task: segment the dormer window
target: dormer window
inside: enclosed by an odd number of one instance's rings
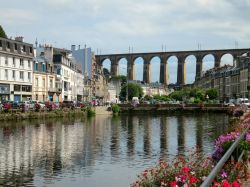
[[[10,48],[10,42],[6,42],[8,43],[6,45],[9,50]]]

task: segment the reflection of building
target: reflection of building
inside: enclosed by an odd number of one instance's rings
[[[220,101],[229,101],[229,99],[235,99],[241,97],[245,97],[249,98],[250,97],[249,92],[250,80],[250,62],[249,57],[250,59],[250,54],[249,52],[247,56],[241,56],[237,58],[237,65],[232,66],[226,65],[222,67],[219,67],[211,69],[205,72],[200,78],[195,81],[195,86],[201,87],[204,88],[215,88],[218,92]]]
[[[33,62],[32,64],[33,58],[33,48],[32,44],[24,43],[23,41],[23,37],[16,37],[15,40],[0,38],[0,83],[1,81],[0,88],[0,100],[12,100],[19,101],[26,100],[31,97],[32,93],[32,70]]]

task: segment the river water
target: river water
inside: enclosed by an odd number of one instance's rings
[[[160,158],[171,160],[176,154],[184,154],[196,146],[200,147],[202,151],[208,154],[212,152],[214,147],[213,140],[228,129],[228,116],[224,114],[172,115],[146,115],[126,116],[115,117],[102,115],[87,119],[54,119],[30,121],[12,122],[0,122],[0,186],[36,186],[43,187],[47,186],[60,187],[76,186],[97,187],[121,187],[129,186],[132,182],[136,180],[136,176],[145,169],[156,164]]]

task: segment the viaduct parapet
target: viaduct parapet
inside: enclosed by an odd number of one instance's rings
[[[178,60],[177,71],[177,84],[181,86],[186,84],[186,57],[193,55],[196,59],[196,74],[195,79],[199,78],[201,74],[203,65],[203,58],[207,55],[212,55],[214,58],[214,63],[215,67],[220,67],[221,61],[222,56],[226,54],[232,54],[234,62],[236,58],[250,51],[250,48],[243,48],[241,49],[227,49],[207,50],[185,51],[160,52],[136,53],[112,54],[100,55],[96,55],[96,60],[99,65],[103,65],[104,60],[109,59],[111,62],[111,75],[118,75],[119,61],[124,58],[127,60],[127,74],[128,80],[135,80],[135,60],[141,57],[143,60],[143,80],[146,84],[151,82],[151,59],[155,57],[160,57],[160,73],[159,77],[160,79],[160,83],[168,85],[168,59],[174,55]]]

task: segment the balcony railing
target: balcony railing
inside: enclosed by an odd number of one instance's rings
[[[48,91],[51,92],[61,92],[63,90],[60,88],[48,88]]]

